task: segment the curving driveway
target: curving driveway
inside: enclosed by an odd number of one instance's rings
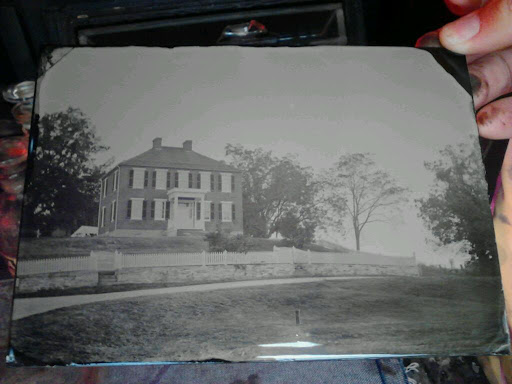
[[[178,287],[159,288],[97,294],[49,297],[33,298],[20,298],[14,300],[13,309],[13,320],[17,320],[26,317],[50,311],[58,308],[104,301],[158,295],[191,292],[200,292],[216,290],[275,285],[305,283],[333,280],[346,280],[368,278],[364,276],[348,276],[344,277],[319,277],[299,278],[273,279],[216,283],[193,285]]]

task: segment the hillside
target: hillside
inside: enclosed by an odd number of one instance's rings
[[[25,238],[20,243],[20,259],[24,260],[44,258],[53,258],[83,256],[89,255],[91,250],[102,251],[109,251],[113,252],[117,250],[123,253],[164,253],[168,252],[172,253],[185,252],[189,253],[207,251],[209,245],[200,237],[184,237],[145,238],[139,237],[104,237],[82,238]],[[282,240],[256,238],[249,238],[250,251],[271,251],[274,246],[283,246]],[[315,244],[308,246],[311,251],[322,252],[327,252],[332,250]]]

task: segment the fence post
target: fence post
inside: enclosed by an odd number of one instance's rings
[[[116,249],[114,253],[114,267],[116,270],[122,268],[122,254]]]
[[[98,269],[97,262],[98,260],[97,255],[94,251],[90,251],[89,260],[89,266],[91,271],[97,271]]]
[[[311,254],[311,253],[310,249],[307,250],[308,260],[308,264],[311,264],[312,262],[311,257],[312,259]]]
[[[227,265],[227,259],[228,253],[227,255],[227,250],[224,250],[223,255],[224,266],[225,265]]]
[[[206,265],[206,253],[203,249],[202,254],[202,266],[205,267]]]

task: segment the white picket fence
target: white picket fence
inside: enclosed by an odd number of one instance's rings
[[[19,261],[17,264],[17,275],[20,276],[47,273],[78,271],[96,271],[97,267],[96,258],[89,256],[82,256],[84,257],[55,258],[35,260]]]
[[[120,259],[118,263],[120,268],[148,267],[187,266],[230,265],[253,264],[262,264],[291,263],[292,259],[279,253],[271,252],[254,252],[250,253],[224,252],[179,253],[157,254],[118,254]]]
[[[123,254],[117,251],[110,254],[106,252],[99,253],[91,252],[90,256],[19,261],[17,271],[18,276],[47,273],[78,271],[102,271],[108,259],[113,269],[153,267],[225,265],[274,264],[332,264],[375,265],[390,265],[411,266],[416,265],[415,257],[394,257],[358,252],[337,253],[333,252],[314,252],[301,250],[294,248],[274,247],[273,251],[244,253],[228,252],[169,253],[133,254]]]

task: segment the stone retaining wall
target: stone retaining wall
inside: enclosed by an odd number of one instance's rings
[[[42,274],[38,274],[23,276],[16,279],[16,292],[23,293],[38,292],[36,291],[46,290],[61,289],[83,287],[90,287],[98,285],[98,273],[95,271],[74,271],[72,272],[61,272]]]
[[[384,266],[362,265],[318,264],[262,264],[260,265],[228,265],[169,267],[135,268],[127,268],[117,271],[117,284],[136,283],[148,283],[157,282],[161,283],[202,282],[210,282],[232,280],[248,280],[272,278],[303,277],[326,276],[330,277],[341,276],[382,276],[391,275],[414,276],[418,275],[418,269],[414,266]]]
[[[414,266],[395,266],[340,264],[248,264],[246,265],[225,265],[154,267],[126,268],[117,270],[111,278],[101,282],[102,285],[164,283],[192,283],[215,282],[237,280],[251,280],[277,278],[327,276],[327,277],[344,276],[389,276],[393,275],[410,276],[418,276],[418,268]],[[92,287],[98,285],[98,272],[61,272],[59,273],[43,274],[24,276],[17,279],[17,292],[35,292],[40,290],[59,289],[82,287]]]

